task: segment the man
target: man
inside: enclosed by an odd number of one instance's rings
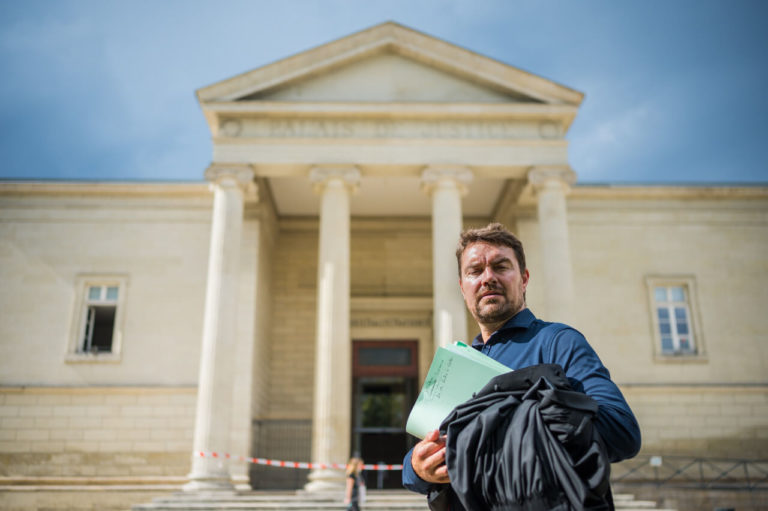
[[[617,386],[611,381],[609,373],[582,334],[566,325],[538,320],[526,307],[525,296],[529,278],[522,243],[499,223],[493,223],[483,228],[468,230],[462,233],[456,254],[459,268],[459,283],[465,303],[480,327],[480,332],[471,346],[514,370],[539,364],[559,364],[564,370],[569,381],[574,389],[584,392],[599,404],[595,425],[604,443],[611,463],[633,457],[640,449],[640,433],[638,424]],[[445,440],[437,430],[431,432],[404,457],[403,483],[406,488],[425,494],[436,484],[450,482],[445,460]]]

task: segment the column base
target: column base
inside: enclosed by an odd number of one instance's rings
[[[313,493],[317,492],[321,493],[326,492],[332,493],[345,491],[345,474],[344,470],[338,469],[318,469],[311,471],[308,477],[309,481],[304,487],[304,491]]]
[[[250,480],[247,475],[233,475],[231,479],[233,485],[236,491],[252,491],[253,489],[250,484]]]
[[[220,475],[199,475],[191,474],[187,477],[191,480],[186,484],[182,486],[183,491],[188,492],[195,492],[204,493],[213,492],[218,493],[227,492],[235,494],[235,488],[230,479],[228,474]]]

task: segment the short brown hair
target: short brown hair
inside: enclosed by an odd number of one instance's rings
[[[521,275],[526,270],[525,255],[522,242],[504,226],[496,222],[480,228],[467,229],[461,233],[459,242],[456,251],[456,255],[459,272],[459,276],[461,279],[461,259],[464,252],[469,245],[475,243],[485,243],[497,246],[505,246],[513,249],[515,253]]]

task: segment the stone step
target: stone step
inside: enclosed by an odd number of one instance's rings
[[[615,508],[622,511],[677,511],[672,509],[666,509],[656,508],[657,504],[653,501],[645,500],[635,500],[634,496],[630,494],[616,494],[613,496]]]
[[[309,494],[305,492],[250,492],[223,494],[219,492],[210,494],[177,492],[171,495],[155,498],[151,503],[134,505],[131,511],[247,511],[251,510],[268,511],[279,510],[306,511],[344,510],[341,493],[321,494]],[[428,509],[425,497],[405,491],[395,490],[369,490],[364,509],[376,511],[423,511]],[[616,494],[614,498],[615,508],[622,511],[676,511],[671,509],[658,509],[654,501],[644,500],[635,500],[633,496],[628,494]]]
[[[342,510],[346,507],[343,503],[343,495],[339,493],[318,495],[301,492],[287,492],[283,493],[269,492],[253,492],[234,494],[209,493],[193,494],[179,492],[169,496],[157,498],[147,504],[134,505],[131,511],[170,511],[174,510],[207,511],[222,510],[235,511],[257,510],[264,511],[281,510],[304,511]],[[428,509],[425,497],[408,492],[395,490],[396,491],[369,491],[364,508],[378,511],[423,511]]]
[[[334,510],[344,509],[346,507],[341,501],[336,503],[328,503],[322,506],[303,502],[217,502],[200,503],[192,502],[172,502],[135,505],[130,509],[134,511],[144,510],[161,511],[175,511],[179,510],[200,511],[214,511],[218,510],[239,511],[259,510],[263,511],[284,510],[301,511]],[[377,504],[366,502],[363,507],[367,509],[374,509],[378,511],[422,511],[428,509],[425,499],[419,505],[409,504],[392,504],[383,503]]]
[[[652,501],[642,500],[631,500],[620,500],[614,501],[615,507],[618,509],[625,509],[628,507],[635,509],[656,509],[656,503]]]
[[[252,510],[269,511],[280,510],[303,511],[334,510],[341,510],[346,508],[342,501],[331,503],[284,502],[196,502],[188,501],[186,502],[153,502],[149,504],[134,505],[131,509],[135,511],[176,511],[180,510],[199,511],[247,511]],[[425,498],[418,503],[395,503],[387,502],[375,503],[367,501],[363,507],[367,509],[382,511],[423,511],[428,509]]]

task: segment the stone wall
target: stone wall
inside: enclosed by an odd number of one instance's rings
[[[729,511],[733,510],[744,511],[768,511],[768,489],[752,490],[745,489],[737,490],[683,488],[666,486],[613,484],[612,491],[616,494],[631,494],[638,500],[651,501],[656,503],[661,509],[672,509],[676,511]]]
[[[765,384],[768,371],[768,316],[763,311],[768,295],[768,226],[765,200],[747,200],[725,193],[715,198],[693,188],[682,191],[667,190],[661,197],[649,197],[632,190],[611,190],[610,199],[601,199],[597,190],[577,188],[569,205],[569,225],[576,295],[576,326],[585,334],[618,383],[719,385],[724,384]],[[694,285],[691,290],[694,334],[699,352],[698,356],[659,356],[656,350],[654,315],[647,279],[653,277],[686,279]],[[620,194],[626,195],[625,201],[617,199]]]
[[[765,199],[742,200],[736,192],[722,191],[717,195],[693,188],[683,190],[625,189],[607,191],[601,188],[577,187],[569,204],[569,222],[576,294],[576,327],[584,333],[624,392],[641,425],[644,454],[676,454],[699,457],[768,458],[768,346],[764,341],[768,333],[768,317],[761,311],[768,299],[768,228]],[[699,353],[695,356],[660,356],[657,349],[648,277],[682,277],[691,283],[693,327]]]
[[[432,256],[431,223],[429,219],[399,219],[397,220],[353,220],[351,238],[351,292],[353,297],[432,297]]]
[[[130,185],[106,184],[90,187],[83,185],[31,186],[15,195],[0,186],[0,308],[4,317],[0,324],[0,385],[86,386],[91,385],[195,385],[197,381],[210,233],[211,197],[205,185]],[[124,280],[119,314],[125,319],[117,328],[122,350],[114,355],[71,360],[80,340],[84,292],[82,281],[94,276],[118,276]]]
[[[273,312],[271,334],[269,341],[270,373],[267,404],[264,415],[256,419],[312,419],[314,359],[317,265],[317,233],[316,222],[307,227],[297,225],[280,231],[275,248],[273,262]]]
[[[188,387],[178,388],[10,388],[0,388],[0,477],[84,477],[88,478],[111,477],[146,478],[169,476],[183,476],[190,470],[196,389]]]
[[[643,453],[650,455],[681,455],[697,457],[768,459],[768,389],[761,386],[661,386],[656,387],[624,386],[623,391],[641,426],[643,437]]]

